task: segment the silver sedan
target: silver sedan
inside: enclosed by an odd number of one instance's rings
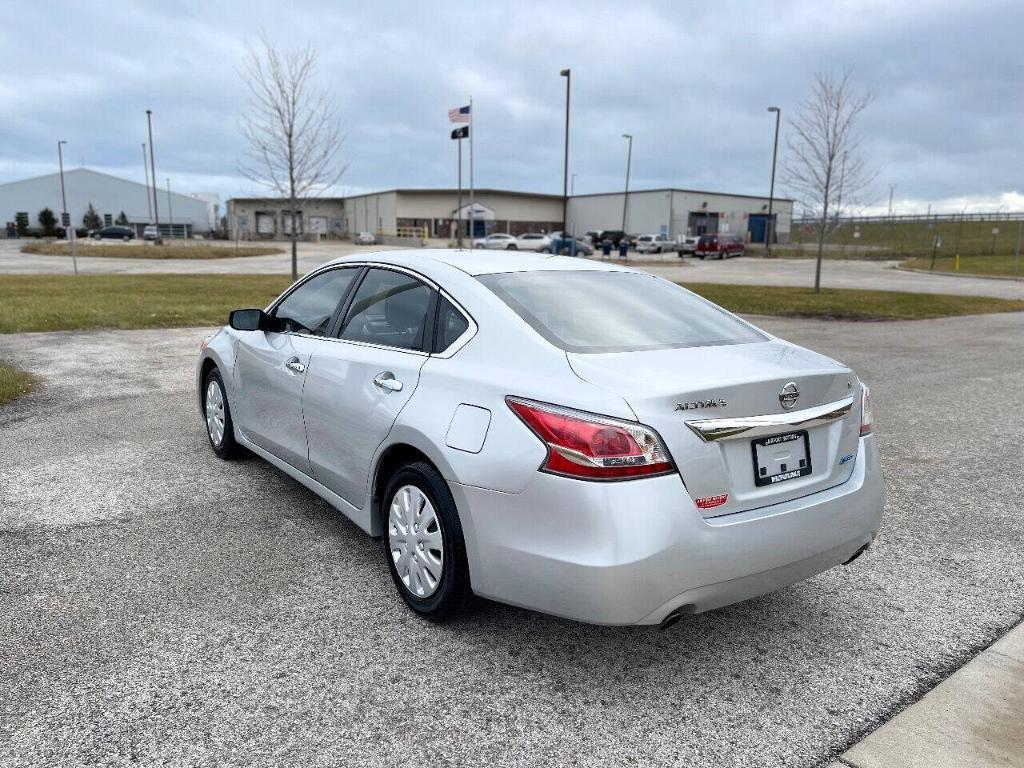
[[[250,451],[296,479],[383,543],[383,555],[400,595],[413,611],[435,622],[456,616],[476,595],[591,623],[668,625],[683,617],[780,588],[860,556],[879,532],[883,493],[868,390],[847,366],[773,336],[684,289],[642,271],[576,259],[495,252],[420,250],[345,257],[310,272],[265,309],[235,310],[228,326],[204,342],[197,368],[199,402],[212,448],[224,460]]]

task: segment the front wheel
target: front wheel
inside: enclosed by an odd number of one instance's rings
[[[385,555],[392,578],[404,602],[422,618],[435,622],[444,622],[453,618],[468,605],[472,597],[463,533],[454,500],[443,478],[431,465],[424,462],[413,462],[402,467],[389,481],[384,496],[385,529],[384,542]]]
[[[208,374],[205,381],[203,404],[209,442],[216,455],[223,460],[230,460],[238,457],[242,450],[235,440],[232,419],[225,388],[218,370],[214,368]]]
[[[517,245],[513,244],[509,244],[506,248],[506,250],[514,251],[518,249]]]

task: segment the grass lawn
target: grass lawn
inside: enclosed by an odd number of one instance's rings
[[[291,283],[287,275],[172,275],[168,274],[118,275],[0,275],[0,333],[109,328],[121,329],[218,325],[226,324],[228,312],[235,308],[264,307]]]
[[[0,407],[31,391],[36,385],[36,378],[28,373],[0,361]]]
[[[283,249],[267,246],[223,246],[192,242],[184,243],[157,245],[150,243],[141,243],[117,244],[92,241],[79,241],[77,248],[77,256],[120,258],[153,259],[211,259],[266,255],[283,253]],[[20,251],[30,254],[71,256],[70,244],[65,242],[38,242],[25,245]]]
[[[823,289],[817,295],[811,288],[793,287],[726,285],[701,283],[679,283],[685,287],[730,310],[742,314],[753,314],[830,319],[863,320],[903,320],[1015,311],[1024,311],[1024,301],[970,296],[842,289]]]
[[[1010,254],[998,255],[992,256],[961,256],[959,271],[966,274],[972,274],[1002,276],[1019,276],[1024,277],[1024,256],[1019,260]],[[934,269],[938,271],[955,272],[955,256],[936,256]],[[912,258],[902,263],[902,267],[914,269],[929,270],[931,266],[931,258],[928,256]]]
[[[4,275],[0,281],[0,333],[111,328],[118,329],[224,325],[230,309],[265,306],[291,282],[285,275],[178,275],[158,274],[136,275]],[[868,320],[915,319],[1024,310],[1024,302],[982,297],[827,289],[816,295],[811,289],[791,287],[740,286],[690,283],[685,286],[731,310],[751,314]]]

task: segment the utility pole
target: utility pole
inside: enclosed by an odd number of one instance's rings
[[[149,142],[150,168],[151,177],[153,182],[153,215],[157,233],[154,244],[158,245],[162,245],[162,238],[160,234],[158,209],[156,189],[155,163],[153,147],[151,115],[153,111],[146,109]]]
[[[171,197],[170,178],[166,178],[167,190],[169,223],[169,238],[174,239],[173,220],[173,213]]]
[[[65,236],[70,240],[70,244],[74,274],[78,274],[77,265],[75,235],[75,231],[72,225],[67,208],[65,185],[62,156],[62,145],[67,144],[66,140],[58,140],[58,150],[62,202],[62,224],[65,228]]]
[[[150,194],[150,189],[149,166],[146,151],[146,143],[141,143],[144,165],[144,170],[146,182],[146,195],[147,199],[148,223],[152,223],[153,217],[152,200]]]
[[[771,105],[768,109],[768,113],[775,112],[775,125],[773,150],[770,189],[768,209],[768,219],[766,227],[765,239],[766,247],[766,257],[771,259],[771,246],[773,230],[773,210],[774,190],[779,132],[781,109]]]
[[[631,154],[633,139],[632,134],[622,134],[622,138],[628,139],[628,148],[626,172],[624,192],[622,223],[622,231],[625,237],[626,229],[628,198],[630,173],[631,167]]]
[[[568,68],[560,70],[560,76],[566,77],[565,121],[564,152],[563,177],[563,235],[568,226],[567,210],[568,200],[568,164],[569,142],[570,108],[571,70]],[[573,234],[570,230],[569,235]]]

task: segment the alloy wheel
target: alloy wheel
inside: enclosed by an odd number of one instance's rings
[[[392,498],[388,522],[388,537],[389,549],[399,578],[406,589],[415,597],[426,598],[432,595],[440,585],[444,563],[444,549],[440,520],[430,499],[415,485],[404,485],[398,489]]]

